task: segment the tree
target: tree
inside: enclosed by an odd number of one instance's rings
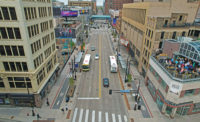
[[[131,82],[132,80],[132,78],[131,74],[128,74],[127,77],[128,82]]]
[[[69,80],[70,86],[73,86],[74,84],[74,79],[71,77]]]

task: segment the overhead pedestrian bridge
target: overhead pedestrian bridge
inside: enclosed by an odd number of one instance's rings
[[[90,19],[95,20],[95,19],[102,20],[111,20],[111,16],[109,15],[92,15],[90,18]]]

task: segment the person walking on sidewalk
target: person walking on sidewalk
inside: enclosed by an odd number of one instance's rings
[[[47,97],[46,105],[47,103],[47,106],[49,106],[49,102]]]
[[[39,120],[41,117],[38,112],[37,116],[37,120]]]
[[[64,115],[64,108],[61,109],[61,110],[63,113]]]

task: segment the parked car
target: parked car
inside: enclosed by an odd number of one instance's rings
[[[95,51],[95,47],[93,46],[91,46],[91,51]]]
[[[109,79],[107,78],[103,78],[103,86],[105,87],[109,87]]]
[[[97,53],[95,56],[96,61],[97,60],[99,59],[99,55]]]

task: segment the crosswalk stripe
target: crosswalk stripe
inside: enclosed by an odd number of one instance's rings
[[[79,117],[79,122],[82,122],[83,110],[84,109],[81,109]]]
[[[116,122],[115,115],[116,114],[112,114],[112,118],[113,122]]]
[[[99,122],[101,122],[101,111],[99,111]]]
[[[76,122],[75,119],[76,121],[76,117],[78,109],[78,108],[75,108],[75,109],[72,122]]]
[[[126,116],[124,114],[124,118],[125,122],[128,122],[128,120]]]
[[[108,117],[108,112],[105,113],[106,118],[106,122],[109,122]]]
[[[85,122],[89,122],[88,121],[89,109],[87,109],[86,112]]]
[[[121,117],[121,115],[118,115],[119,122],[122,122]]]
[[[95,111],[93,109],[92,116],[92,122],[95,122]]]

